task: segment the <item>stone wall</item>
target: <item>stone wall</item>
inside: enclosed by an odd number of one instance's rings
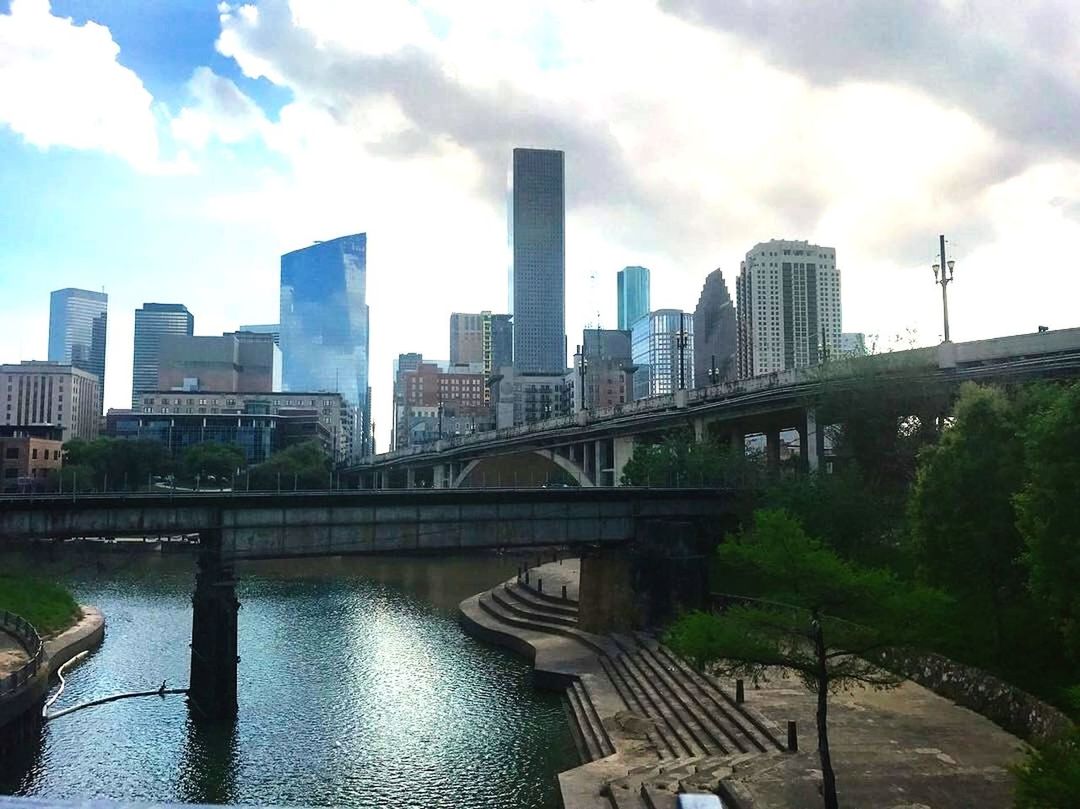
[[[1064,713],[1017,687],[979,669],[963,665],[939,655],[901,650],[891,650],[882,655],[882,662],[889,669],[902,674],[915,682],[960,705],[987,717],[1006,730],[1033,744],[1039,744],[1065,734],[1072,726],[1072,722]]]

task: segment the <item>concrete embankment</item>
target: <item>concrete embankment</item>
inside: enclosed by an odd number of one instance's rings
[[[44,661],[35,676],[16,692],[0,700],[0,756],[10,752],[25,743],[32,743],[38,736],[42,722],[42,708],[48,691],[50,679],[62,665],[81,652],[94,648],[104,639],[105,620],[100,610],[93,606],[81,605],[82,616],[73,626],[51,637],[44,639]]]

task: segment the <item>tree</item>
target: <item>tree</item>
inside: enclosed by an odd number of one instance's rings
[[[1047,607],[1073,661],[1080,661],[1080,557],[1080,498],[1077,494],[1077,482],[1080,478],[1080,384],[1074,384],[1060,390],[1053,399],[1044,399],[1044,407],[1033,409],[1025,433],[1025,456],[1026,482],[1015,498],[1019,530],[1026,544],[1026,558],[1032,591]]]
[[[621,481],[623,485],[643,486],[745,485],[759,480],[757,465],[738,448],[728,449],[707,440],[699,442],[688,431],[681,430],[668,433],[659,444],[639,444],[635,446],[633,455],[624,468]]]
[[[66,493],[74,491],[81,492],[91,491],[94,487],[95,472],[93,468],[85,465],[65,464],[62,468],[50,470],[48,477],[49,488],[54,491],[61,491]]]
[[[953,421],[936,446],[927,447],[920,455],[919,467],[909,506],[912,536],[916,557],[925,580],[954,592],[967,606],[971,615],[989,616],[994,649],[1000,656],[1005,633],[1003,618],[1006,607],[1024,596],[1024,570],[1018,562],[1023,543],[1016,526],[1013,497],[1021,487],[1023,476],[1023,450],[1018,431],[1017,414],[1002,390],[966,383],[961,389],[953,414]]]
[[[732,605],[719,614],[692,613],[679,620],[668,633],[668,643],[700,668],[711,666],[725,673],[761,678],[773,666],[793,671],[817,696],[816,720],[825,809],[835,809],[839,806],[829,746],[827,717],[829,693],[860,683],[876,687],[897,686],[901,678],[870,663],[867,657],[890,647],[907,645],[931,637],[946,600],[935,591],[902,583],[889,572],[860,567],[846,561],[807,535],[798,521],[779,509],[756,511],[753,530],[719,546],[717,556],[736,592],[730,598]]]
[[[197,476],[203,480],[213,477],[220,483],[224,478],[233,479],[237,469],[246,467],[246,460],[242,449],[235,445],[216,442],[203,442],[188,447],[184,452],[181,465],[186,475],[194,480]]]
[[[64,465],[74,465],[91,470],[90,478],[94,489],[116,491],[125,489],[136,489],[152,476],[169,472],[173,466],[167,450],[161,443],[149,440],[134,440],[102,437],[91,441],[75,439],[64,444]]]
[[[299,488],[303,489],[326,488],[330,486],[332,471],[331,461],[318,440],[310,440],[289,447],[275,454],[264,462],[253,467],[249,471],[251,489],[276,489],[279,485],[284,489]]]
[[[1016,778],[1014,809],[1057,809],[1068,806],[1074,806],[1080,794],[1080,728],[1075,728],[1068,736],[1048,744],[1033,752],[1020,764],[1012,769]]]

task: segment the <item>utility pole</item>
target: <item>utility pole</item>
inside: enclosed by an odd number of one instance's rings
[[[942,233],[939,237],[940,264],[933,264],[935,283],[940,284],[942,289],[944,337],[946,343],[950,341],[947,295],[947,285],[953,281],[954,260],[946,260],[945,237]]]

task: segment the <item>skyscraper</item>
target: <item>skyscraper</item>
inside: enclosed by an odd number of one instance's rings
[[[617,296],[618,330],[630,330],[637,319],[649,313],[650,309],[650,271],[646,268],[638,266],[628,266],[617,273]]]
[[[483,362],[483,344],[484,326],[482,313],[465,313],[455,312],[450,315],[450,364],[465,364]]]
[[[356,430],[355,451],[362,457],[371,451],[370,407],[368,399],[369,337],[369,309],[366,303],[366,233],[360,233],[320,242],[281,256],[280,321],[280,339],[283,358],[283,385],[286,391],[337,391],[354,407],[361,421]]]
[[[681,389],[695,388],[694,367],[694,319],[692,315],[675,309],[663,309],[652,312],[636,321],[631,333],[631,350],[633,362],[637,367],[633,379],[633,400],[641,399],[653,396],[669,394]]]
[[[720,269],[716,269],[707,275],[694,315],[694,330],[695,379],[697,386],[704,386],[736,378],[737,325],[734,305]]]
[[[515,370],[521,373],[564,373],[566,369],[565,306],[565,268],[564,155],[562,151],[518,148],[513,150],[509,219],[512,262],[510,277],[510,300],[513,318],[513,358]]]
[[[805,241],[772,240],[757,245],[746,254],[737,283],[737,361],[739,378],[744,378],[817,364],[827,356],[837,356],[840,350],[841,330],[840,273],[836,268],[835,249],[811,244]]]
[[[49,361],[72,365],[98,376],[100,392],[104,390],[108,295],[104,293],[72,288],[67,288],[51,292],[50,305],[48,356]]]
[[[276,323],[272,324],[251,324],[239,326],[238,331],[243,332],[249,332],[261,334],[268,334],[272,335],[274,344],[280,347],[280,325]]]
[[[193,335],[193,316],[183,304],[144,303],[143,307],[135,311],[134,346],[132,393],[132,407],[137,409],[143,393],[154,391],[158,388],[159,359],[162,337],[168,334]]]

